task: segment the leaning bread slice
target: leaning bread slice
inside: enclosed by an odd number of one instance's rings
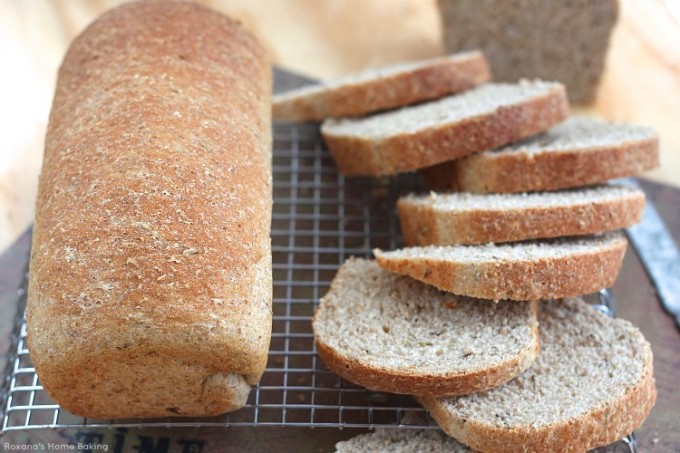
[[[493,244],[462,246],[436,246],[412,247],[386,252],[376,249],[374,253],[380,266],[395,273],[406,275],[446,291],[461,295],[489,299],[533,300],[575,296],[590,293],[612,286],[620,270],[627,245],[626,238],[619,232],[602,235],[498,245]]]
[[[340,171],[346,175],[387,175],[411,171],[492,148],[542,132],[566,118],[569,110],[565,89],[562,84],[536,80],[510,84],[489,83],[443,99],[359,119],[329,119],[322,124],[321,131],[325,141]]]
[[[542,134],[496,150],[487,151],[455,161],[434,166],[424,171],[427,184],[435,190],[456,190],[483,193],[498,193],[552,190],[598,184],[611,179],[633,176],[657,167],[659,163],[658,137],[654,130],[646,127],[616,123],[607,123],[595,119],[573,117]]]
[[[555,192],[527,193],[515,194],[433,193],[419,196],[411,195],[402,198],[397,202],[403,237],[408,246],[497,243],[566,236],[574,236],[605,232],[627,227],[640,221],[645,203],[644,193],[638,189],[622,186],[610,185]]]
[[[303,121],[321,120],[332,117],[358,116],[382,110],[390,109],[441,97],[473,87],[489,80],[491,76],[487,61],[481,52],[473,51],[428,60],[399,64],[377,69],[370,70],[275,95],[273,99],[273,116],[274,120]]]
[[[317,350],[329,369],[347,380],[372,390],[404,394],[419,394],[433,396],[469,394],[497,386],[509,380],[530,366],[536,358],[538,351],[536,316],[536,303],[517,303],[507,301],[491,304],[443,292],[407,277],[397,275],[382,269],[373,260],[349,259],[339,270],[327,295],[323,297],[312,321]]]
[[[650,346],[638,329],[625,320],[609,318],[578,299],[545,302],[540,305],[539,316],[541,353],[535,364],[524,373],[503,386],[480,394],[448,399],[418,398],[445,432],[474,449],[483,452],[580,452],[612,443],[641,426],[656,401],[656,390],[653,375],[653,358]]]
[[[382,428],[366,434],[362,434],[345,441],[337,442],[335,453],[455,453],[463,453],[472,452],[472,450],[446,435],[439,430],[429,429],[386,429]]]

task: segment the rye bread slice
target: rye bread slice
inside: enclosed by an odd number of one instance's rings
[[[406,275],[443,290],[456,294],[487,299],[535,300],[577,296],[594,292],[612,286],[620,270],[627,245],[626,237],[620,231],[599,236],[590,236],[505,244],[468,245],[412,247],[386,252],[376,249],[374,253],[380,266],[395,273]]]
[[[411,171],[497,147],[544,131],[567,118],[569,108],[565,90],[562,84],[537,80],[510,84],[488,83],[461,93],[430,102],[357,119],[330,119],[323,122],[321,129],[322,135],[340,171],[347,176],[379,176]]]
[[[424,171],[425,180],[430,189],[442,191],[453,190],[482,193],[526,192],[563,189],[598,184],[613,179],[634,176],[659,166],[659,145],[657,133],[650,128],[619,123],[609,123],[590,118],[573,117],[544,133],[496,150],[487,151],[458,160],[433,166]]]
[[[396,108],[441,97],[471,88],[489,80],[491,76],[488,64],[482,53],[477,51],[471,51],[438,58],[399,64],[381,68],[369,70],[275,95],[273,99],[273,119],[289,121],[319,121],[327,118],[359,116],[378,111]]]
[[[492,388],[510,380],[531,365],[537,356],[536,302],[520,303],[508,301],[491,304],[446,293],[407,277],[397,275],[380,268],[374,261],[350,258],[339,270],[328,293],[323,297],[312,321],[318,352],[329,369],[347,380],[372,390],[404,394],[420,394],[434,396],[467,394]]]
[[[566,236],[574,236],[605,232],[628,227],[640,221],[645,205],[645,196],[641,190],[619,185],[606,185],[555,192],[525,193],[516,194],[432,193],[428,195],[411,195],[398,199],[398,209],[403,237],[407,246],[474,244],[497,243]]]
[[[629,322],[604,315],[579,299],[543,302],[539,308],[539,317],[541,352],[537,361],[526,371],[503,386],[478,394],[448,399],[418,398],[445,432],[474,449],[483,452],[581,452],[612,443],[641,426],[656,401],[652,350],[640,331]]]
[[[362,434],[336,444],[336,453],[466,453],[473,451],[439,430],[429,429],[388,429],[382,428],[366,434]]]

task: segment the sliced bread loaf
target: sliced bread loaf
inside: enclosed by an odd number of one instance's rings
[[[358,119],[327,120],[322,124],[321,132],[340,171],[346,175],[387,175],[411,171],[503,145],[544,131],[567,117],[569,109],[564,87],[558,83],[539,81],[524,81],[517,84],[499,84],[489,83],[453,96],[422,104]]]
[[[376,249],[374,253],[380,266],[395,273],[406,275],[446,291],[461,295],[489,299],[533,300],[575,296],[594,292],[613,285],[621,267],[627,244],[625,237],[619,232],[602,235],[499,245],[441,246],[413,247],[386,252]]]
[[[472,450],[446,435],[439,430],[429,429],[377,429],[370,433],[360,435],[336,444],[336,453],[463,453],[472,452]]]
[[[441,97],[473,87],[489,80],[491,76],[488,65],[482,52],[472,51],[434,59],[401,64],[366,71],[275,95],[273,99],[273,116],[274,120],[305,121],[321,120],[332,117],[358,116],[382,110],[390,109]]]
[[[327,295],[323,297],[312,321],[317,349],[328,368],[345,379],[372,390],[404,394],[419,394],[433,396],[469,394],[497,386],[509,380],[530,366],[536,358],[538,350],[535,303],[502,302],[491,304],[446,293],[407,277],[397,275],[382,269],[373,260],[349,259],[339,270]]]
[[[455,190],[483,193],[522,192],[552,190],[598,184],[611,179],[633,176],[659,166],[658,138],[654,130],[646,127],[615,123],[608,123],[589,118],[573,117],[542,134],[497,150],[487,151],[452,162],[448,162],[428,168],[424,173],[427,184],[436,191]]]
[[[432,193],[428,195],[402,197],[397,204],[404,240],[408,246],[499,243],[532,239],[582,235],[609,231],[627,227],[640,221],[645,203],[644,192],[628,187],[610,185],[556,192],[526,193],[514,194]]]
[[[445,432],[476,450],[484,452],[581,452],[612,443],[640,426],[648,415],[656,400],[656,390],[653,375],[653,358],[650,346],[638,329],[625,320],[609,318],[580,300],[557,300],[541,303],[539,314],[541,353],[536,362],[525,372],[503,386],[483,393],[450,399],[418,398]]]
[[[569,1],[551,0],[439,0],[442,22],[444,45],[450,51],[458,51],[466,49],[482,49],[487,55],[495,77],[499,80],[510,81],[529,76],[560,80],[566,84],[571,100],[577,103],[591,103],[594,99],[597,86],[603,71],[610,34],[616,22],[618,7],[618,0],[573,0]]]

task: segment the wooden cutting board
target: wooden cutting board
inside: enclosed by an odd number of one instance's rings
[[[286,0],[266,1],[238,0],[201,0],[206,4],[240,19],[260,37],[269,49],[276,64],[316,78],[330,77],[395,62],[431,57],[442,53],[441,29],[435,0]],[[123,2],[118,0],[1,0],[0,5],[0,60],[3,66],[0,72],[0,251],[4,249],[31,223],[43,142],[58,66],[69,43],[92,19],[105,10]],[[680,187],[680,127],[675,126],[680,118],[680,22],[663,0],[622,0],[622,15],[614,35],[607,70],[596,106],[588,112],[602,117],[652,125],[660,132],[662,139],[662,168],[650,174],[651,178]],[[669,5],[678,4],[677,0],[666,0]]]

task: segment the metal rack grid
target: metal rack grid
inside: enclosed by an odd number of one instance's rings
[[[150,420],[97,420],[78,417],[61,410],[43,390],[32,366],[25,341],[26,328],[23,310],[25,303],[25,281],[20,293],[20,307],[14,339],[15,351],[10,358],[1,396],[2,432],[41,428],[152,426],[174,427],[187,426],[251,426],[256,425],[318,427],[372,427],[384,426],[418,428],[438,428],[425,412],[411,397],[369,391],[341,379],[327,370],[317,356],[312,334],[310,318],[320,297],[325,293],[338,267],[351,255],[369,257],[373,248],[395,249],[401,245],[395,206],[399,195],[422,188],[417,175],[407,175],[385,179],[357,178],[347,180],[337,172],[331,158],[325,150],[315,124],[274,124],[273,177],[274,203],[272,225],[273,276],[274,280],[273,333],[267,369],[260,383],[252,390],[246,407],[233,413],[211,418],[173,418]],[[613,315],[613,300],[606,290],[600,293],[599,309]],[[635,438],[630,436],[623,440],[630,451],[635,451]]]

